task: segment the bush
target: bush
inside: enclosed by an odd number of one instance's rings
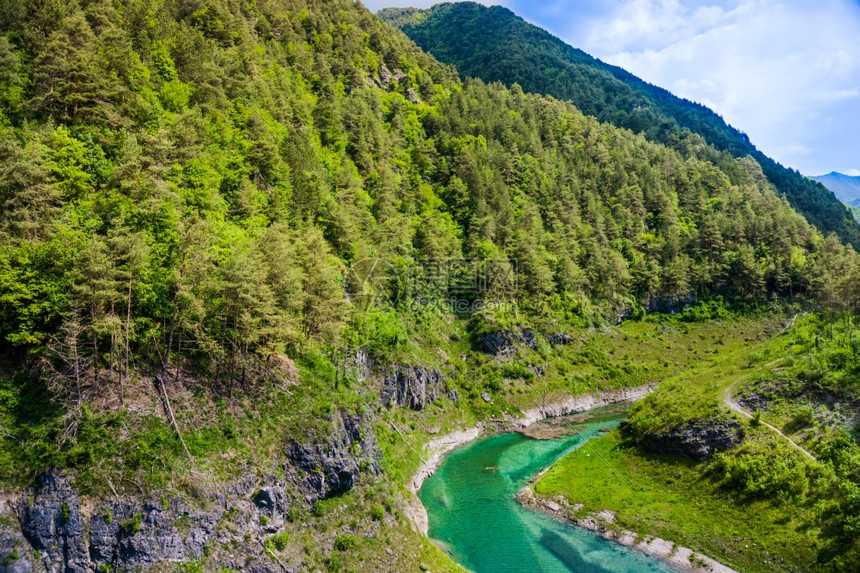
[[[750,427],[756,428],[761,426],[762,417],[762,413],[760,410],[756,410],[750,422]]]
[[[136,513],[129,519],[123,520],[121,527],[123,531],[126,535],[134,535],[142,530],[142,516],[140,513]]]
[[[703,322],[713,320],[731,318],[731,313],[727,308],[725,303],[722,297],[717,297],[708,301],[698,300],[686,308],[678,315],[681,320],[687,322]]]
[[[358,539],[356,536],[349,534],[345,534],[338,537],[335,541],[334,548],[338,551],[348,551],[355,548],[358,544]]]
[[[286,548],[288,544],[290,539],[290,535],[286,532],[281,532],[275,534],[271,536],[267,542],[267,546],[271,549],[272,548],[282,551]]]

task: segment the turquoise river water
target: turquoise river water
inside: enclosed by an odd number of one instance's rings
[[[429,515],[429,535],[459,563],[477,573],[515,572],[520,573],[677,573],[677,570],[658,560],[604,539],[595,533],[568,524],[536,511],[522,507],[514,496],[537,473],[599,433],[601,429],[617,427],[624,416],[624,412],[595,410],[588,420],[568,426],[563,437],[538,441],[518,433],[499,434],[478,440],[452,452],[434,475],[426,481],[418,494]]]

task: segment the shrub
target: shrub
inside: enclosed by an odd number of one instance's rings
[[[358,538],[353,535],[349,534],[345,534],[338,537],[335,541],[334,548],[338,551],[348,551],[354,548],[358,545]]]
[[[267,541],[266,545],[270,550],[273,548],[279,551],[283,551],[287,546],[290,539],[290,535],[286,532],[281,532],[272,535]]]
[[[142,515],[136,512],[131,518],[127,519],[122,522],[121,527],[124,533],[128,535],[134,535],[142,530],[142,524],[141,526],[142,519]]]
[[[760,427],[762,422],[762,413],[760,410],[756,410],[750,422],[750,426],[754,428]]]

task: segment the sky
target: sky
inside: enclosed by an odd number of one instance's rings
[[[597,58],[622,67],[649,82],[665,88],[679,96],[708,105],[733,126],[748,134],[752,142],[769,156],[810,176],[836,171],[860,176],[860,0],[589,0],[481,0],[482,4],[499,4]],[[374,11],[387,6],[431,7],[434,0],[364,0],[365,6]]]

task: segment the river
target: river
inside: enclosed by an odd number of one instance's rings
[[[542,513],[521,506],[515,499],[516,493],[526,485],[529,479],[570,451],[581,446],[604,429],[615,428],[626,415],[615,408],[593,410],[586,418],[562,427],[560,436],[539,440],[517,433],[498,434],[475,441],[451,453],[432,477],[427,480],[418,494],[429,516],[429,536],[447,551],[454,560],[476,573],[514,572],[519,573],[677,573],[676,569],[656,559],[607,540],[592,532],[560,521]]]

